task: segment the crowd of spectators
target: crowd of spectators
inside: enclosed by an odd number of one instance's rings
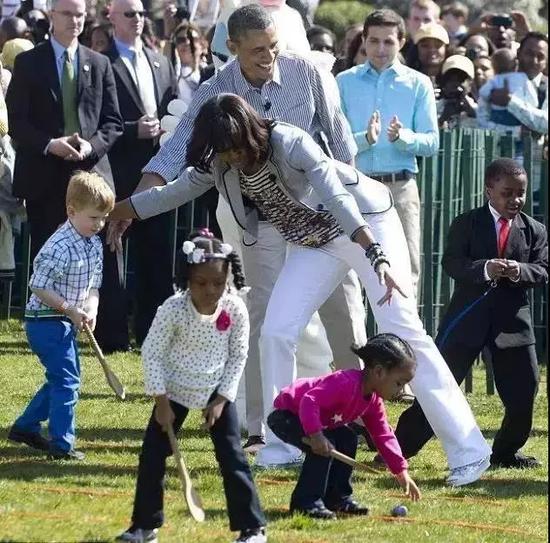
[[[95,168],[107,155],[118,199],[130,195],[139,182],[140,169],[157,152],[161,135],[174,129],[174,119],[188,108],[198,87],[234,56],[227,47],[225,22],[239,2],[225,2],[217,18],[211,16],[213,2],[201,0],[184,7],[168,3],[160,17],[152,19],[139,0],[115,0],[91,17],[77,9],[82,0],[54,0],[50,10],[41,2],[26,0],[19,5],[6,5],[0,25],[0,134],[2,145],[2,186],[7,186],[14,170],[14,154],[19,156],[19,172],[26,168],[21,161],[34,162],[26,148],[26,141],[33,149],[44,140],[44,148],[38,151],[37,161],[50,154],[73,162],[74,168],[63,169],[64,180],[72,170]],[[458,1],[445,4],[427,0],[409,0],[404,28],[394,37],[381,37],[380,53],[367,39],[362,21],[351,26],[341,38],[328,28],[314,24],[316,3],[303,0],[260,0],[275,20],[280,46],[308,57],[324,74],[324,84],[335,97],[340,92],[341,105],[359,147],[355,163],[360,170],[386,183],[391,176],[391,188],[407,237],[415,282],[419,273],[419,198],[415,180],[416,156],[435,154],[438,128],[477,127],[513,134],[517,159],[521,159],[523,136],[531,134],[541,155],[547,129],[548,88],[547,81],[548,35],[532,29],[522,12],[486,13],[472,19],[467,6]],[[109,69],[104,72],[104,85],[84,90],[98,107],[99,120],[88,131],[92,149],[87,156],[82,150],[73,159],[62,154],[61,139],[73,136],[57,126],[58,139],[31,139],[27,129],[44,114],[23,103],[23,95],[31,96],[29,66],[17,58],[38,60],[41,55],[31,53],[50,41],[55,51],[62,20],[75,34],[79,44],[109,58]],[[149,293],[135,337],[143,339],[155,310],[171,287],[169,246],[160,254],[151,254],[151,239],[169,238],[170,220],[142,231],[139,243],[142,248],[140,291]],[[63,217],[62,201],[50,207],[61,210],[47,219],[52,228],[44,228],[43,199],[62,198],[63,186],[47,194],[41,192],[33,205],[33,194],[21,190],[22,182],[16,180],[15,196],[26,200],[30,222],[38,213],[42,232],[33,231],[33,255]],[[387,54],[383,40],[390,39],[396,75],[402,74],[419,93],[406,102],[392,104],[392,91],[404,83],[398,77],[371,79],[366,76],[378,56]],[[98,322],[98,336],[105,350],[128,349],[128,330],[115,332],[114,319],[124,300],[109,313],[114,318]],[[89,106],[85,114],[79,111],[74,130],[81,130],[77,146],[89,150],[82,132]],[[352,74],[369,96],[365,103],[358,103],[356,91],[349,88]],[[108,289],[120,280],[120,261],[105,275]],[[117,90],[108,132],[105,106]],[[3,198],[0,202],[0,216],[4,230],[10,224]],[[59,58],[57,75],[65,93],[63,58]],[[155,287],[146,281],[153,274],[146,262],[155,262]],[[145,53],[144,65],[132,59],[142,49]],[[24,130],[19,125],[23,114],[31,116]],[[79,67],[94,75],[93,62]],[[383,155],[390,169],[375,164]],[[82,86],[79,80],[75,96],[82,98]],[[415,134],[408,139],[402,135],[410,128]],[[339,84],[328,80],[330,70]],[[0,267],[13,267],[13,258]],[[165,284],[159,288],[159,277],[164,277]],[[380,135],[382,125],[389,135]],[[82,59],[72,62],[77,69]]]
[[[546,96],[547,35],[531,30],[523,13],[513,11],[508,14],[486,13],[472,21],[467,5],[457,1],[446,4],[427,0],[410,0],[406,22],[406,38],[399,57],[406,65],[427,75],[433,83],[437,99],[446,104],[450,98],[457,113],[450,124],[495,128],[496,123],[487,118],[487,110],[494,112],[517,102],[512,96],[522,101],[522,107],[542,109]],[[177,96],[188,103],[198,84],[213,73],[208,67],[211,63],[210,42],[214,36],[215,20],[212,27],[201,26],[189,21],[191,14],[188,9],[170,3],[164,8],[163,18],[154,20],[145,17],[141,38],[145,45],[168,56],[177,74]],[[310,50],[328,53],[336,58],[333,68],[334,75],[365,61],[365,55],[361,21],[351,26],[340,41],[331,29],[311,23],[314,10],[305,0],[300,0],[286,5],[281,1],[261,2],[277,12],[283,9],[300,13]],[[47,11],[34,8],[32,2],[25,2],[9,16],[4,16],[0,24],[0,46],[2,66],[2,85],[5,92],[16,55],[49,38],[51,22]],[[114,41],[108,6],[94,17],[86,19],[79,41],[95,51],[105,53]],[[480,87],[496,76],[486,89],[481,115],[477,115]],[[449,108],[439,105],[440,125],[448,126]],[[512,112],[507,118],[516,135],[518,127],[525,126],[525,117],[511,122]],[[506,53],[509,67],[504,72],[498,70]],[[454,59],[444,67],[445,60],[456,55],[464,56],[467,60]],[[507,87],[509,92],[502,91],[489,95],[487,90]],[[286,36],[287,46],[292,49],[291,40]],[[290,35],[292,31],[286,30],[281,34]],[[222,55],[222,63],[230,55]],[[285,22],[290,19],[285,11]]]

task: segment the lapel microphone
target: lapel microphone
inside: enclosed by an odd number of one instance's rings
[[[268,112],[271,107],[271,103],[268,99],[268,101],[266,101],[264,105],[264,110]]]

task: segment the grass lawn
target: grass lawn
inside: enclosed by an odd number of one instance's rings
[[[53,462],[23,446],[14,446],[6,440],[7,431],[41,381],[43,373],[40,366],[29,352],[20,322],[0,323],[0,389],[4,398],[0,416],[0,542],[87,542],[110,541],[129,525],[138,457],[143,431],[151,410],[151,401],[142,395],[142,372],[138,356],[133,354],[110,357],[111,364],[128,390],[127,401],[118,401],[108,388],[99,365],[85,345],[82,354],[83,383],[77,415],[78,447],[86,453],[86,459],[81,463]],[[548,431],[546,377],[544,373],[537,402],[533,434],[524,450],[540,458],[544,467],[532,471],[491,470],[477,483],[461,490],[444,487],[446,464],[440,445],[432,440],[420,456],[411,461],[411,472],[423,491],[423,501],[409,505],[409,517],[400,521],[387,517],[392,506],[403,501],[392,476],[355,473],[355,496],[371,506],[372,516],[360,519],[345,519],[329,523],[317,523],[301,517],[290,518],[286,513],[296,474],[294,470],[254,471],[269,522],[269,543],[370,543],[453,542],[532,543],[547,540],[547,499]],[[224,498],[211,443],[204,431],[199,428],[199,417],[194,413],[180,437],[180,444],[193,479],[203,499],[207,517],[207,523],[197,525],[187,513],[174,464],[170,458],[166,500],[166,523],[160,533],[160,542],[211,543],[231,541],[226,519]],[[502,411],[498,397],[485,395],[483,373],[478,369],[474,377],[475,391],[469,398],[484,433],[491,440],[499,426]],[[389,403],[390,420],[395,423],[403,406]],[[359,460],[368,461],[375,454],[361,449]]]

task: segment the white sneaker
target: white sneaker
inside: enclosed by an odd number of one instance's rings
[[[265,532],[265,528],[261,528],[258,530],[247,530],[241,531],[240,536],[236,539],[234,543],[267,543],[267,537]]]
[[[158,533],[158,529],[149,530],[138,528],[132,528],[131,526],[128,530],[116,537],[116,541],[121,541],[133,543],[158,543],[157,535]]]
[[[479,461],[456,468],[452,469],[447,479],[447,483],[451,486],[456,487],[466,485],[474,482],[479,479],[484,472],[490,467],[490,456],[487,456]]]
[[[256,456],[256,461],[254,466],[262,470],[284,469],[298,467],[302,465],[304,460],[304,455],[300,454],[299,456],[292,458],[286,460],[281,462],[266,463],[258,461],[258,456]]]
[[[280,441],[268,443],[260,449],[256,456],[255,465],[261,468],[270,469],[279,467],[282,468],[302,462],[302,451],[295,447]]]

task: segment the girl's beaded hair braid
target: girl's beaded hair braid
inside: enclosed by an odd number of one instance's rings
[[[352,351],[363,360],[365,366],[365,370],[371,369],[378,365],[389,371],[411,362],[416,364],[416,358],[412,349],[408,343],[396,335],[391,333],[383,333],[374,336],[368,340],[364,346],[360,347],[352,347]]]
[[[183,245],[177,256],[177,267],[175,281],[176,287],[181,290],[185,290],[187,288],[191,270],[193,266],[202,264],[214,260],[225,260],[231,267],[234,285],[237,290],[242,289],[245,285],[244,275],[240,258],[230,245],[225,243],[218,239],[205,227],[191,233],[188,239]]]

